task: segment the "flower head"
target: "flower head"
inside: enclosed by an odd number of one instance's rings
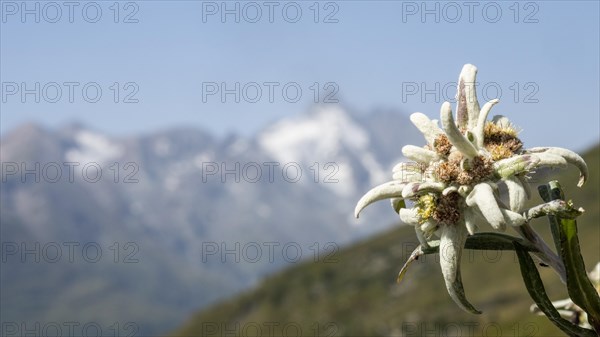
[[[423,247],[429,247],[428,241],[435,235],[440,237],[439,250],[441,254],[440,264],[449,294],[462,309],[475,313],[481,313],[466,300],[462,286],[459,262],[467,236],[475,233],[481,225],[488,224],[495,230],[504,231],[507,226],[521,226],[528,220],[521,214],[530,195],[527,182],[530,173],[541,167],[561,168],[573,163],[580,171],[579,187],[586,181],[588,174],[587,166],[580,156],[566,149],[551,147],[524,149],[522,141],[518,137],[519,131],[506,117],[498,115],[489,120],[488,116],[492,108],[500,100],[494,99],[480,107],[475,92],[477,67],[467,63],[459,75],[456,114],[455,118],[449,102],[442,103],[440,115],[441,127],[422,113],[414,113],[409,118],[425,137],[426,146],[405,145],[401,153],[413,163],[400,163],[393,168],[392,180],[370,190],[359,200],[355,210],[355,217],[368,205],[381,199],[391,199],[392,206],[404,223],[414,226],[418,239]],[[497,184],[505,184],[509,194],[508,205],[500,200]]]

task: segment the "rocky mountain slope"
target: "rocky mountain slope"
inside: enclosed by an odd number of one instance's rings
[[[405,114],[395,111],[381,111],[360,115],[349,112],[338,106],[317,106],[302,115],[277,121],[252,137],[230,136],[221,139],[205,131],[185,128],[128,137],[112,137],[76,123],[53,131],[32,124],[24,125],[3,136],[1,143],[2,183],[0,203],[2,244],[1,307],[3,322],[26,324],[57,322],[97,323],[105,334],[112,334],[116,323],[123,335],[136,329],[137,335],[157,335],[177,326],[194,311],[254,285],[267,274],[315,257],[319,251],[332,252],[349,243],[386,228],[396,219],[391,213],[373,211],[368,221],[350,221],[355,202],[368,187],[385,180],[393,165],[400,157],[400,144],[422,141]]]

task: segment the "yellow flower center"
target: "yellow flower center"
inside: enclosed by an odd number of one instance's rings
[[[425,194],[418,199],[416,203],[417,209],[417,213],[420,219],[420,223],[423,223],[433,216],[436,206],[436,201],[434,196],[430,194]]]

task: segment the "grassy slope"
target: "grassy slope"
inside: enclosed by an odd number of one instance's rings
[[[468,314],[457,308],[446,292],[436,257],[430,256],[413,263],[401,285],[395,283],[397,272],[415,246],[416,241],[412,228],[401,227],[345,249],[335,254],[336,263],[303,263],[266,279],[260,286],[253,290],[196,314],[180,329],[173,334],[179,336],[224,336],[227,332],[238,335],[254,335],[259,328],[263,336],[297,335],[294,328],[299,323],[302,336],[326,335],[335,336],[385,336],[394,335],[417,336],[425,335],[448,336],[559,336],[563,335],[546,318],[532,315],[528,310],[531,302],[520,276],[519,267],[513,252],[504,252],[500,255],[472,251],[463,255],[462,272],[467,296],[476,307],[484,312],[481,316]],[[600,240],[598,200],[600,200],[600,148],[596,147],[585,155],[591,174],[590,180],[581,190],[575,187],[578,174],[575,169],[570,169],[559,177],[568,197],[574,200],[575,204],[585,208],[586,212],[579,220],[580,237],[588,270],[600,260]],[[541,272],[549,295],[553,300],[567,297],[564,288],[553,272],[543,268]],[[550,243],[545,219],[534,222]],[[542,202],[537,194],[533,201]]]

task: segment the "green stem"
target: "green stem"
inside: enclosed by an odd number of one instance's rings
[[[555,241],[566,271],[568,293],[573,302],[583,309],[587,313],[588,321],[594,328],[599,335],[600,333],[600,297],[595,288],[588,277],[583,258],[581,254],[580,245],[577,232],[577,223],[575,219],[571,218],[566,218],[559,215],[551,215],[549,219]],[[544,186],[540,186],[540,195],[548,202],[559,199],[565,199],[559,183],[556,181],[552,181]]]
[[[567,282],[565,268],[563,263],[559,256],[549,247],[543,239],[534,229],[530,227],[528,223],[525,224],[514,229],[532,246],[536,248],[536,252],[533,253],[544,263],[550,266],[558,275],[564,284]]]

